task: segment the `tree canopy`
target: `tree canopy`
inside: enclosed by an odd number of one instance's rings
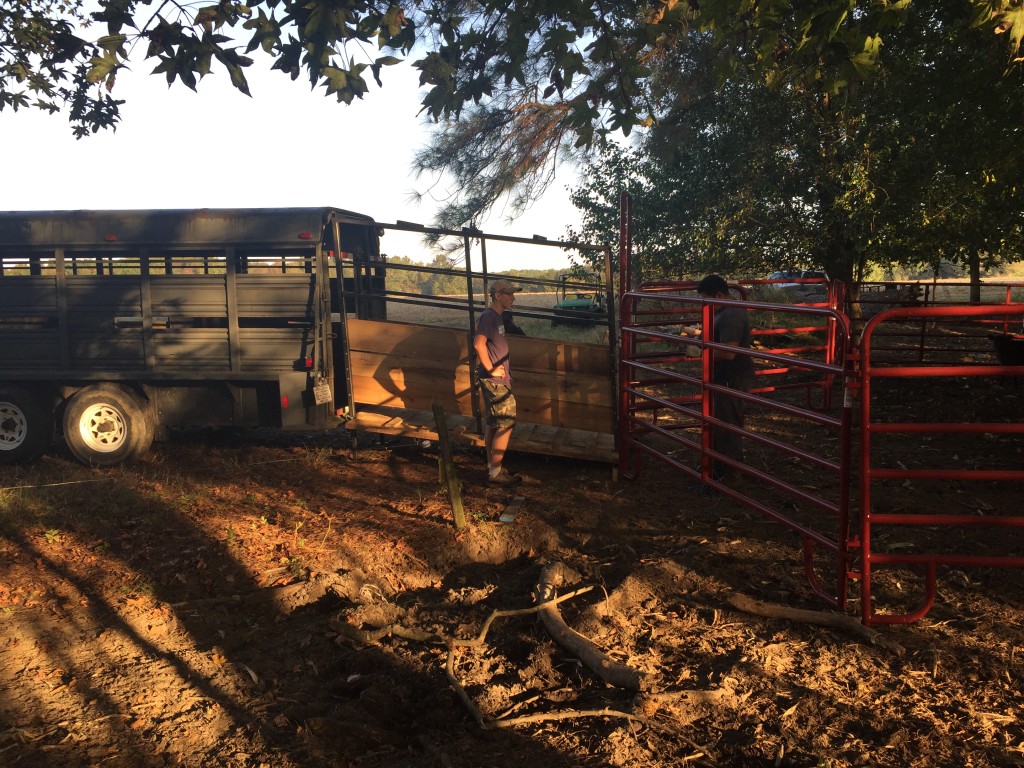
[[[271,58],[274,69],[347,103],[366,95],[369,75],[381,84],[384,67],[408,59],[419,71],[423,94],[421,109],[441,123],[436,146],[421,157],[423,169],[437,168],[442,152],[460,148],[470,152],[501,146],[503,151],[472,160],[449,154],[449,170],[465,190],[447,216],[467,219],[508,191],[518,191],[520,204],[537,196],[537,180],[564,153],[591,146],[601,136],[656,122],[661,118],[650,87],[654,64],[694,30],[709,36],[719,53],[714,62],[720,73],[737,66],[752,69],[768,82],[816,78],[826,92],[836,94],[871,75],[888,36],[903,23],[911,0],[824,0],[795,4],[788,0],[524,0],[514,3],[495,0],[259,0],[190,5],[164,0],[98,0],[98,10],[86,14],[84,0],[0,0],[0,108],[65,111],[79,137],[118,124],[117,75],[133,56],[154,61],[153,73],[195,89],[203,77],[220,66],[239,90],[248,93],[246,70],[258,53]],[[1006,64],[1016,59],[1024,31],[1024,9],[1018,0],[960,0],[972,13],[973,25],[1006,38]]]
[[[595,159],[577,199],[588,217],[586,235],[606,231],[613,185],[639,192],[645,258],[650,267],[756,271],[781,264],[822,267],[850,279],[866,264],[953,259],[973,270],[1020,252],[1024,142],[1020,134],[1023,6],[1020,0],[655,0],[259,0],[193,5],[151,0],[0,0],[0,111],[32,108],[65,113],[78,137],[118,125],[117,81],[120,70],[142,57],[167,84],[197,89],[205,76],[220,67],[242,93],[250,92],[246,72],[258,55],[272,61],[272,68],[346,104],[368,94],[370,77],[383,86],[387,67],[404,60],[419,70],[423,112],[437,122],[432,141],[415,157],[419,171],[448,174],[454,191],[436,223],[451,229],[474,222],[507,194],[514,215],[541,195],[560,159]],[[646,138],[632,154],[608,141],[639,127]]]
[[[604,147],[573,200],[585,214],[584,229],[576,238],[609,240],[615,232],[619,189],[634,194],[634,230],[640,268],[663,274],[691,274],[712,271],[749,275],[787,267],[824,267],[834,276],[852,280],[869,264],[884,266],[957,262],[976,275],[981,266],[1019,258],[1024,244],[1024,130],[1018,117],[1024,109],[1021,72],[1005,73],[1005,57],[985,32],[972,28],[965,5],[957,0],[935,0],[909,11],[877,62],[877,75],[839,94],[814,75],[771,86],[749,69],[736,68],[721,80],[709,81],[707,61],[717,56],[712,38],[693,34],[662,65],[654,80],[664,116],[640,143],[628,149],[611,144]]]

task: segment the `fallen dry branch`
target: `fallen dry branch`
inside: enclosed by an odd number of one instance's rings
[[[536,592],[539,603],[540,616],[545,626],[557,643],[572,654],[608,684],[633,691],[641,691],[644,687],[645,681],[643,675],[629,666],[615,661],[594,645],[591,641],[568,626],[560,615],[554,595],[563,580],[564,566],[560,563],[552,563],[542,569]]]
[[[518,616],[541,613],[548,603],[523,609],[499,610],[494,611],[484,623],[476,638],[469,640],[461,640],[453,639],[450,643],[454,646],[473,647],[483,645],[486,636],[493,621],[499,618]],[[594,586],[588,585],[551,600],[549,604],[556,605],[591,590]]]
[[[618,717],[648,725],[646,718],[627,712],[605,708],[598,710],[563,710],[545,713],[539,713],[504,719],[490,719],[477,707],[456,677],[454,668],[455,648],[449,651],[446,667],[446,674],[458,696],[470,712],[481,728],[488,730],[542,722],[589,717]]]
[[[334,642],[341,643],[343,639],[366,645],[375,644],[385,637],[393,635],[420,642],[445,642],[449,648],[446,664],[446,674],[457,695],[481,727],[485,729],[495,729],[533,723],[590,717],[616,717],[647,724],[647,719],[632,713],[607,708],[598,710],[563,710],[547,713],[540,713],[510,718],[490,719],[480,710],[468,695],[455,673],[455,660],[458,649],[483,646],[488,632],[494,621],[499,618],[537,614],[543,618],[546,611],[553,610],[558,617],[557,604],[589,591],[594,587],[589,585],[560,596],[553,596],[542,603],[528,608],[492,611],[476,637],[468,640],[450,639],[393,623],[376,629],[364,630],[336,620],[328,623],[339,633]],[[605,671],[623,666],[611,661],[591,645],[591,649],[601,656],[590,660],[601,668],[601,658],[606,659]],[[631,671],[639,680],[639,675],[628,668],[623,668]],[[586,644],[590,642],[578,635]],[[589,664],[581,655],[581,661]],[[625,678],[619,671],[618,676]]]
[[[374,645],[385,637],[393,636],[418,642],[445,642],[444,638],[435,634],[405,627],[399,624],[391,624],[372,630],[363,630],[341,621],[333,621],[328,624],[340,634],[334,640],[339,643],[342,638],[364,645]]]
[[[482,645],[487,636],[487,632],[496,619],[508,616],[520,616],[541,612],[543,605],[536,605],[528,608],[517,608],[510,610],[497,610],[490,613],[476,637],[469,640],[462,640],[446,638],[436,634],[403,626],[399,624],[390,624],[374,629],[362,630],[335,618],[327,623],[338,635],[335,640],[339,645],[343,639],[365,645],[375,645],[385,638],[392,636],[423,643],[435,642],[443,643],[451,648],[459,647],[470,648]],[[595,589],[589,585],[565,594],[553,601],[559,603]]]
[[[340,643],[344,639],[366,645],[376,644],[385,637],[394,636],[419,642],[439,642],[451,647],[478,647],[483,645],[491,624],[498,618],[527,615],[539,613],[543,606],[534,606],[526,609],[494,610],[484,623],[481,630],[475,638],[467,640],[454,639],[393,623],[381,627],[365,630],[353,626],[339,619],[333,619],[328,622],[330,627],[340,634],[334,641]],[[562,602],[589,591],[594,587],[585,586],[557,598],[554,602]]]
[[[851,616],[823,611],[812,611],[759,601],[744,595],[732,594],[727,601],[734,607],[744,612],[765,617],[783,619],[838,629],[862,639],[875,646],[884,648],[899,654],[904,652],[903,647],[878,632],[864,625]]]
[[[616,717],[645,724],[649,724],[646,718],[627,712],[605,708],[598,710],[562,710],[554,712],[533,714],[516,717],[492,719],[487,717],[476,705],[465,690],[455,673],[455,659],[458,648],[482,646],[493,620],[504,617],[519,616],[537,613],[543,618],[546,611],[554,609],[556,614],[558,604],[590,590],[593,586],[584,586],[561,596],[554,596],[553,592],[541,603],[530,608],[499,611],[492,612],[476,637],[470,640],[451,640],[446,665],[446,674],[457,695],[481,727],[485,729],[495,729],[542,722],[589,717]],[[547,569],[541,571],[543,583],[543,575]]]

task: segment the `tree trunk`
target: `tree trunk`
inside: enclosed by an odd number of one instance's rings
[[[969,301],[972,304],[977,304],[981,302],[981,262],[980,253],[976,250],[972,250],[968,255],[968,259],[970,286]]]

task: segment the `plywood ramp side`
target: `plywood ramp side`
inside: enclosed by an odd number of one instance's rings
[[[563,374],[580,373],[607,377],[610,370],[610,353],[607,347],[591,344],[571,342],[561,340],[539,339],[514,336],[508,338],[514,377],[525,371],[543,371]]]
[[[473,416],[473,400],[468,392],[441,394],[441,388],[425,385],[422,381],[410,386],[403,386],[399,389],[383,385],[377,379],[354,376],[352,380],[357,408],[367,406],[384,406],[402,409],[419,410],[429,410],[434,402],[438,402],[448,412],[466,416]],[[549,397],[533,397],[527,392],[517,391],[516,397],[520,422],[540,424],[548,426],[579,428],[611,433],[614,412],[608,405],[553,399]]]
[[[414,379],[406,377],[397,378],[392,382],[383,382],[376,378],[353,374],[352,381],[355,401],[358,405],[385,406],[415,410],[429,410],[434,402],[440,403],[447,412],[453,412],[465,415],[472,415],[472,398],[468,390],[452,391],[450,380],[433,382],[421,377]]]
[[[408,368],[418,370],[446,373],[453,378],[458,374],[468,379],[469,371],[468,361],[464,358],[425,357],[395,352],[388,353],[363,350],[352,350],[349,355],[351,370],[370,376],[384,374],[388,371]]]
[[[553,403],[548,400],[534,400],[516,395],[519,424],[535,424],[540,426],[558,428],[572,428],[609,433],[613,432],[613,413],[612,408],[560,401]]]
[[[615,464],[618,459],[612,434],[581,429],[568,429],[520,422],[513,432],[509,448],[511,452],[538,454]],[[438,439],[432,410],[403,410],[384,407],[372,407],[360,410],[355,418],[346,423],[347,429],[408,438],[434,441]],[[478,430],[475,418],[446,413],[446,422],[450,438],[457,444],[483,448],[483,436]]]
[[[410,358],[395,354],[385,354],[354,350],[349,357],[353,379],[377,381],[377,386],[391,391],[398,395],[408,389],[423,388],[444,397],[460,397],[469,391],[472,384],[468,365],[443,360]],[[575,373],[564,374],[553,371],[522,370],[517,368],[513,372],[515,396],[537,399],[565,400],[608,407],[612,400],[608,373],[595,374]],[[356,381],[358,402],[359,385]]]
[[[600,407],[610,407],[612,400],[609,376],[573,374],[565,375],[536,373],[532,372],[513,372],[513,390],[517,398],[526,397],[537,399],[549,399],[553,401],[567,401]]]
[[[441,365],[467,364],[469,360],[469,333],[458,329],[434,327],[387,321],[362,320],[351,318],[347,320],[349,348],[352,353],[367,352],[384,355],[396,354],[401,357],[431,362]],[[610,369],[610,352],[606,346],[560,340],[508,336],[514,377],[521,372],[531,371],[561,374],[577,373],[608,376]]]
[[[349,349],[353,351],[365,351],[383,354],[394,354],[413,359],[464,362],[468,359],[469,349],[468,333],[454,329],[433,327],[387,321],[363,320],[348,317],[346,324],[348,335]]]
[[[349,364],[357,412],[369,406],[429,412],[434,402],[440,403],[447,413],[469,418],[474,417],[474,400],[480,409],[479,394],[473,391],[469,365],[468,334],[459,330],[380,321],[352,320],[349,329]],[[606,348],[557,340],[510,337],[514,395],[517,401],[520,425],[535,425],[556,430],[571,429],[610,435],[614,430],[614,396],[609,362],[611,353]],[[549,445],[554,438],[537,442]]]

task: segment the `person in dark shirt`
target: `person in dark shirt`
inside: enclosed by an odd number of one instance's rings
[[[482,312],[478,322],[473,344],[479,362],[477,373],[487,409],[487,426],[485,434],[485,445],[488,467],[488,481],[493,485],[513,486],[521,482],[522,478],[503,467],[503,460],[516,420],[516,402],[512,390],[512,379],[505,325],[502,321],[504,312],[511,312],[515,299],[515,293],[521,289],[507,280],[499,279],[490,285],[491,304]]]
[[[752,357],[716,348],[713,352],[712,382],[716,384],[747,392],[754,386],[754,369]],[[715,310],[713,325],[715,342],[745,348],[750,348],[750,328],[747,311],[740,307],[720,307]],[[720,421],[742,428],[744,421],[744,400],[716,391],[713,395],[712,415]],[[742,436],[730,430],[722,427],[714,427],[712,434],[712,448],[735,462],[742,462],[743,454]],[[728,284],[721,276],[713,274],[705,277],[697,286],[697,293],[704,298],[730,299]],[[732,468],[717,459],[712,466],[717,480],[726,480],[732,473]]]

